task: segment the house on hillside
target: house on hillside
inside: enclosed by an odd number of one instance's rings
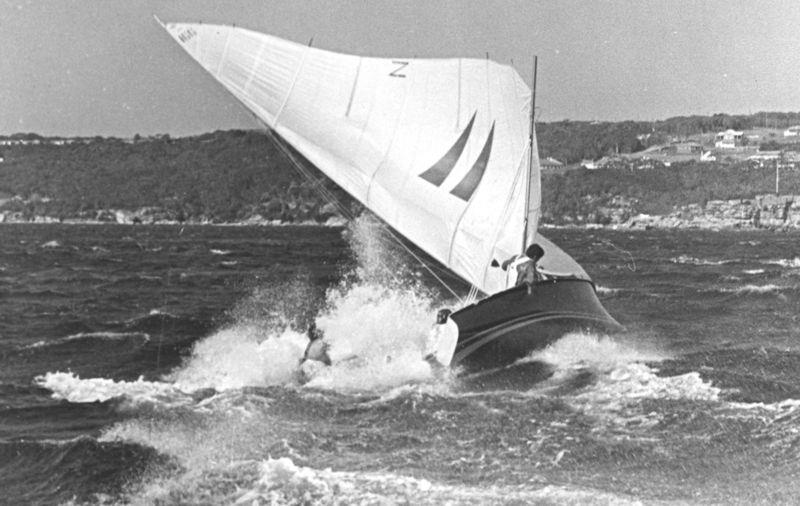
[[[667,150],[667,154],[676,155],[701,155],[703,152],[703,146],[699,142],[689,141],[681,142],[673,143],[669,145]]]
[[[796,137],[800,136],[800,125],[795,125],[797,126],[792,126],[787,129],[783,132],[783,136],[786,137]]]
[[[715,137],[715,147],[719,149],[735,149],[743,145],[743,132],[730,129],[726,130],[726,131],[717,133]]]
[[[544,170],[560,169],[560,168],[564,167],[564,163],[552,157],[548,157],[540,160],[540,167]]]

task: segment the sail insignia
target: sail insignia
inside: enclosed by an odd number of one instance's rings
[[[476,111],[461,134],[452,146],[442,158],[432,166],[421,174],[419,176],[429,182],[439,187],[450,174],[463,152],[472,129],[477,111]]]
[[[463,200],[468,201],[476,189],[482,178],[486,169],[492,146],[494,133],[494,123],[493,123],[485,144],[479,156],[470,170],[458,185],[451,190],[451,194]]]

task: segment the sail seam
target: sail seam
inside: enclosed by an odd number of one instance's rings
[[[348,102],[346,110],[345,117],[349,117],[355,94],[360,74],[361,67],[363,58],[359,57],[355,75]]]
[[[262,41],[253,63],[250,74],[247,81],[242,89],[243,93],[247,93],[251,84],[255,77],[257,68],[261,63],[261,59],[264,52],[267,46],[267,39],[263,38]]]
[[[220,60],[215,73],[215,78],[219,79],[221,74],[223,65],[224,65],[227,54],[232,32],[234,30],[229,28],[227,31],[226,41],[221,55]]]
[[[397,132],[405,117],[409,93],[407,89],[404,92],[404,97],[400,113],[394,127],[390,142],[381,160],[371,177],[365,196],[365,204],[369,206],[370,202],[370,196],[378,174],[386,163],[393,147],[397,136]]]
[[[293,90],[299,77],[300,73],[304,66],[307,58],[311,50],[311,46],[307,46],[302,59],[299,63],[285,97],[280,107],[274,116],[272,128],[276,128],[278,124],[279,118],[286,106]]]

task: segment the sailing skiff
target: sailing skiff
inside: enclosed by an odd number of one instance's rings
[[[512,67],[484,59],[431,59],[362,57],[331,52],[238,27],[191,23],[168,23],[162,25],[181,47],[278,136],[396,231],[487,297],[452,314],[451,318],[458,326],[458,341],[452,362],[470,370],[499,367],[511,364],[572,330],[593,328],[611,332],[621,328],[600,303],[592,280],[572,258],[537,232],[541,198],[541,189],[531,90]],[[536,241],[546,252],[539,265],[549,279],[529,289],[513,286],[515,277],[498,266]]]

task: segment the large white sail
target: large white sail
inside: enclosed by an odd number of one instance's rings
[[[470,283],[490,294],[506,288],[506,273],[492,265],[522,251],[525,215],[529,212],[533,218],[528,235],[535,235],[539,204],[538,154],[533,152],[533,168],[528,166],[530,90],[513,68],[482,59],[439,59],[371,58],[340,54],[306,46],[238,27],[172,23],[164,26],[183,48],[258,117],[344,189],[400,233]],[[527,178],[531,178],[530,210],[525,210]]]

